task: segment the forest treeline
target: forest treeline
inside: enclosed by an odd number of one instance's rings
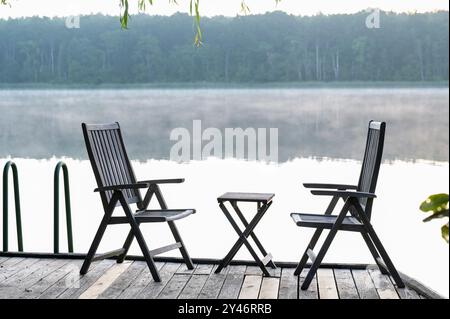
[[[345,15],[318,15],[311,17],[298,17],[279,12],[262,15],[254,15],[231,18],[222,17],[202,18],[203,46],[197,49],[193,44],[193,27],[192,18],[185,14],[177,14],[169,17],[141,15],[133,16],[130,21],[128,30],[121,30],[117,17],[94,15],[80,17],[80,28],[66,28],[64,18],[29,18],[0,20],[0,83],[124,83],[209,82],[245,83],[315,81],[449,81],[449,12],[441,12],[421,14],[398,14],[381,12],[379,28],[366,28],[367,12]]]

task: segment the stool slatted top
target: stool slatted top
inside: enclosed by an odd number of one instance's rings
[[[271,202],[275,194],[269,193],[248,193],[232,192],[228,192],[217,198],[218,202],[232,201],[247,202],[255,202],[266,203]]]

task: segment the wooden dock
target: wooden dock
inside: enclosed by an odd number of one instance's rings
[[[154,282],[145,263],[141,261],[126,261],[119,265],[113,260],[105,260],[93,264],[91,269],[84,277],[78,274],[83,260],[44,258],[0,257],[0,299],[53,299],[62,298],[71,299],[75,298],[84,299],[106,298],[111,299],[235,299],[426,299],[427,297],[411,288],[398,289],[389,276],[384,276],[378,269],[369,266],[367,269],[321,268],[307,292],[299,288],[307,272],[298,277],[293,275],[294,268],[280,268],[272,270],[272,277],[263,277],[259,268],[254,266],[236,265],[229,266],[219,274],[214,273],[215,264],[197,264],[194,270],[188,270],[183,264],[174,262],[157,262],[163,281],[159,283]]]

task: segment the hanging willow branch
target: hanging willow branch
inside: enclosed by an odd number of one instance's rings
[[[195,29],[195,33],[194,44],[197,46],[201,46],[202,42],[202,31],[200,25],[200,12],[199,8],[200,4],[200,0],[189,0],[190,2],[189,12],[194,18]],[[120,16],[120,21],[122,29],[127,29],[128,25],[128,21],[130,17],[129,10],[129,0],[120,0],[120,6],[122,9]],[[141,11],[146,11],[146,4],[153,5],[154,0],[138,0],[138,9]],[[242,13],[246,14],[250,12],[250,8],[246,5],[246,0],[241,0],[240,8]],[[9,5],[8,0],[0,0],[0,5]],[[178,4],[176,0],[168,0],[169,3]],[[274,0],[277,5],[282,0]]]
[[[195,32],[194,43],[197,46],[201,46],[203,37],[202,36],[202,32],[200,24],[200,12],[199,8],[200,4],[200,0],[189,0],[189,9],[190,15],[194,17]],[[120,19],[121,25],[123,29],[126,29],[128,25],[129,16],[129,0],[120,0],[120,5],[123,10],[121,14]],[[154,0],[138,0],[138,8],[141,12],[146,10],[146,4],[153,5]],[[240,8],[242,13],[246,14],[250,12],[250,9],[247,4],[245,0],[241,0]],[[176,0],[169,0],[169,4],[170,3],[178,4]],[[282,0],[275,0],[275,3],[278,4]],[[0,0],[5,1],[7,0]]]
[[[202,34],[200,26],[200,15],[199,6],[200,0],[190,0],[190,8],[189,12],[194,18],[195,27],[196,33],[195,37],[194,42],[196,46],[201,46],[202,42]],[[120,0],[120,4],[122,11],[120,17],[120,21],[122,29],[127,29],[128,25],[128,21],[130,16],[129,11],[129,0]],[[138,0],[138,9],[141,11],[146,11],[146,4],[153,5],[154,0]],[[176,0],[169,0],[169,3],[178,4]],[[0,0],[5,1],[7,0]]]

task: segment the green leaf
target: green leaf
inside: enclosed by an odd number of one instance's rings
[[[449,194],[445,194],[440,194],[432,195],[420,205],[420,209],[424,212],[428,212],[432,211],[434,213],[438,213],[442,212],[447,209],[448,210]]]
[[[120,4],[124,9],[123,13],[120,17],[120,21],[122,29],[127,29],[128,25],[129,9],[129,5],[128,0],[121,0]]]
[[[202,44],[202,38],[203,38],[201,29],[200,24],[200,19],[199,2],[200,0],[191,0],[191,13],[192,11],[192,2],[194,1],[194,4],[195,18],[194,18],[196,26],[196,33],[194,41],[195,46],[200,47]]]
[[[444,240],[448,243],[449,243],[449,223],[448,223],[444,225],[443,225],[441,229],[442,236]]]
[[[424,219],[423,222],[428,222],[435,219],[439,219],[447,217],[449,217],[449,211],[447,208],[446,210],[439,212],[434,213],[430,216]]]

